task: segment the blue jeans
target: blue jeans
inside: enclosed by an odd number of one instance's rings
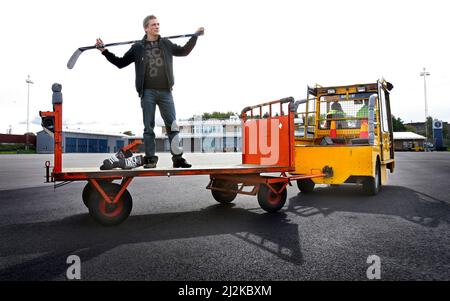
[[[178,134],[179,130],[176,124],[176,114],[172,94],[170,90],[150,89],[145,89],[141,101],[141,106],[143,111],[144,133],[143,135],[144,139],[145,153],[147,157],[154,156],[156,151],[154,127],[155,127],[155,114],[156,106],[158,105],[162,118],[164,122],[171,147],[171,152],[173,156],[182,154],[181,149],[172,147],[172,140],[175,139],[174,143],[178,148],[179,140]]]

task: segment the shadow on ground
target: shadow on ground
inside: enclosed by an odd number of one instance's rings
[[[50,280],[64,273],[68,266],[64,261],[70,255],[79,255],[85,262],[121,245],[148,242],[229,234],[241,239],[277,256],[282,259],[298,265],[302,263],[302,257],[299,240],[298,225],[287,222],[286,213],[268,214],[259,209],[255,210],[250,210],[235,208],[233,204],[227,205],[214,205],[199,211],[130,216],[122,225],[114,227],[104,227],[95,223],[88,214],[80,214],[57,221],[11,225],[0,227],[0,239],[3,243],[0,247],[0,253],[2,257],[23,255],[34,254],[45,254],[33,259],[10,266],[0,271],[0,280]]]
[[[95,223],[88,214],[79,214],[60,220],[32,223],[8,225],[0,227],[0,257],[25,257],[17,264],[11,264],[0,270],[0,280],[51,280],[65,273],[67,266],[64,259],[71,255],[77,255],[87,261],[120,246],[130,244],[211,236],[228,234],[240,239],[295,265],[303,265],[303,258],[299,236],[299,225],[288,220],[288,215],[294,214],[303,218],[320,215],[326,218],[331,214],[337,212],[344,212],[395,216],[425,227],[437,227],[443,223],[450,224],[450,203],[401,186],[384,186],[382,191],[375,197],[364,197],[353,185],[336,187],[318,188],[311,194],[300,194],[289,199],[283,210],[276,214],[268,214],[260,209],[248,209],[236,208],[233,204],[225,205],[214,205],[198,211],[193,211],[132,216],[119,227],[104,227]],[[29,260],[30,255],[37,256]],[[31,190],[23,193],[31,193]]]
[[[379,215],[387,215],[400,217],[410,222],[428,227],[436,227],[443,223],[450,224],[450,203],[411,189],[399,186],[383,186],[382,190],[375,196],[365,196],[353,185],[343,185],[336,187],[322,187],[315,189],[313,193],[307,194],[300,193],[295,197],[288,199],[287,211],[302,217],[308,217],[316,215],[321,215],[325,217],[336,212],[365,213]]]

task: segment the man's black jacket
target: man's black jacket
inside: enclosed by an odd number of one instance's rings
[[[146,38],[146,34],[141,41],[136,43],[125,53],[123,57],[118,57],[106,49],[102,53],[106,58],[110,62],[119,68],[123,68],[134,62],[135,66],[136,79],[135,80],[136,89],[140,97],[142,97],[144,88],[145,65],[144,60],[145,53],[144,49],[144,45]],[[169,88],[171,90],[174,84],[173,65],[173,56],[186,56],[191,52],[195,45],[197,40],[197,36],[192,36],[184,46],[180,46],[172,43],[170,40],[160,37],[160,46],[163,54]]]

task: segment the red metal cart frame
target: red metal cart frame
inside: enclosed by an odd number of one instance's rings
[[[87,181],[82,197],[92,217],[103,225],[115,225],[124,221],[131,212],[132,200],[127,188],[135,177],[206,175],[210,175],[210,181],[206,188],[211,190],[215,200],[221,203],[228,203],[234,200],[237,194],[257,195],[258,201],[261,207],[268,212],[276,212],[282,208],[286,200],[286,187],[291,181],[326,176],[322,173],[307,175],[287,175],[295,169],[294,150],[294,99],[290,97],[245,108],[242,112],[242,125],[243,145],[242,164],[234,166],[212,166],[197,168],[163,168],[145,169],[141,167],[130,170],[115,169],[111,170],[102,170],[94,168],[63,169],[62,150],[62,102],[61,85],[55,83],[52,87],[53,93],[53,111],[45,112],[40,112],[44,129],[54,136],[54,165],[50,176],[50,162],[46,162],[47,176],[47,182],[60,182]],[[130,149],[142,142],[138,140],[124,148]],[[120,184],[112,182],[120,179]],[[269,173],[275,173],[280,174],[275,176]],[[265,112],[263,116],[263,107]]]

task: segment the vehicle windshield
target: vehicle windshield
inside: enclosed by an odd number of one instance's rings
[[[372,92],[370,93],[358,93],[339,95],[324,95],[320,97],[320,110],[319,129],[329,129],[330,127],[331,121],[336,121],[336,129],[359,129],[361,126],[361,122],[368,119],[368,100],[371,94],[375,94]]]

